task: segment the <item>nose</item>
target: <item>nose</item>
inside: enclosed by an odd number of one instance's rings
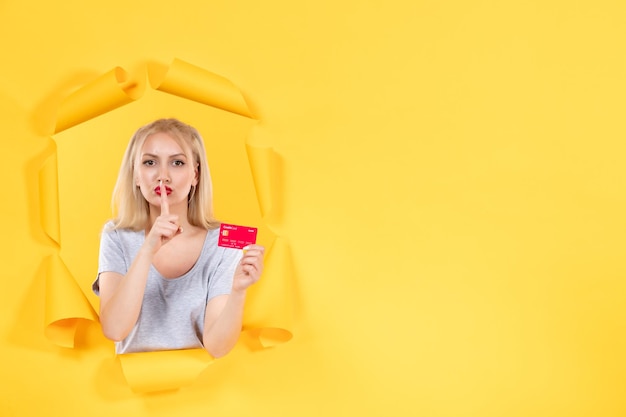
[[[166,165],[164,167],[163,165],[159,171],[158,181],[163,181],[163,183],[169,183],[170,181],[170,179],[168,169]]]

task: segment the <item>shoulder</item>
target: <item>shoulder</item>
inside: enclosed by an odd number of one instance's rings
[[[116,232],[114,233],[128,234],[143,233],[143,229],[137,229],[125,227],[120,227],[118,222],[117,224],[114,220],[108,220],[104,225],[102,230],[107,233],[111,233]]]
[[[111,240],[121,242],[138,242],[143,241],[144,237],[144,230],[137,231],[125,228],[117,228],[113,221],[107,221],[103,227],[102,232],[102,240]]]

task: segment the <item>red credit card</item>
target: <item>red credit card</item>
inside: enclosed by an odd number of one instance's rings
[[[256,243],[257,228],[252,227],[235,225],[222,223],[220,227],[218,243],[218,246],[229,248],[234,248],[241,249],[248,245]]]

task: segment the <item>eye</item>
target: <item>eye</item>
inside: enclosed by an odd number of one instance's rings
[[[143,165],[148,166],[153,166],[157,163],[155,161],[150,159],[151,160],[146,160],[142,162]]]
[[[178,167],[186,165],[185,164],[185,162],[181,160],[175,160],[171,163],[175,166],[179,166]]]

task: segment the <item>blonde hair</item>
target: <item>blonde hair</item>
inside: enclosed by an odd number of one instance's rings
[[[188,220],[191,225],[209,229],[219,228],[219,222],[213,217],[212,196],[212,184],[204,144],[199,132],[193,127],[173,118],[168,118],[157,120],[138,129],[131,139],[125,152],[113,193],[112,206],[115,218],[113,220],[113,229],[123,229],[142,230],[148,226],[149,218],[149,205],[135,183],[135,164],[144,142],[151,135],[158,133],[164,133],[169,135],[185,149],[191,150],[192,157],[198,169],[198,182],[190,191],[188,198]]]

